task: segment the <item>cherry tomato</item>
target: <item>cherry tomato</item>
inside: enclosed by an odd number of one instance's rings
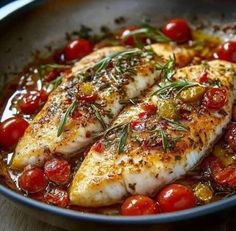
[[[87,40],[80,38],[82,39],[78,39],[71,42],[66,46],[64,50],[65,58],[68,62],[69,61],[77,59],[80,59],[85,56],[92,52],[93,51],[93,47],[92,43],[91,43]]]
[[[101,142],[97,142],[94,147],[94,150],[99,153],[103,153],[102,152],[104,149],[104,147],[102,143]]]
[[[31,91],[26,93],[23,97],[19,104],[19,106],[22,112],[26,114],[34,114],[39,108],[41,104],[47,100],[47,94],[46,92],[42,90],[43,91]]]
[[[227,102],[226,91],[225,89],[221,88],[212,88],[208,90],[207,91],[204,96],[203,103],[203,105],[207,107],[209,109],[218,110],[222,108],[225,104]]]
[[[224,60],[236,63],[236,41],[229,41],[219,46],[219,47],[216,54],[215,53],[216,58],[223,60]]]
[[[152,115],[156,114],[157,108],[156,106],[151,103],[144,103],[143,102],[142,107],[149,115]]]
[[[126,199],[122,205],[121,210],[121,214],[127,216],[145,215],[156,214],[159,212],[158,206],[156,202],[150,198],[144,195],[134,195],[136,196],[132,196]]]
[[[82,100],[87,103],[92,103],[96,101],[98,97],[99,96],[95,93],[91,95],[79,95],[78,98],[80,100]]]
[[[19,186],[21,189],[29,193],[35,193],[39,192],[43,190],[47,187],[48,183],[48,182],[45,175],[43,170],[40,168],[36,167],[32,169],[24,170],[23,172],[20,176],[18,180]]]
[[[172,212],[185,209],[192,208],[196,206],[196,200],[193,191],[187,187],[180,184],[170,184],[161,190],[157,197],[157,201],[160,205],[161,211],[166,212]]]
[[[135,30],[140,29],[139,27],[135,25],[130,25],[132,26],[127,27],[121,31],[120,32],[118,36],[121,41],[126,45],[129,46],[134,47],[136,46],[136,42],[133,36],[132,35],[128,36],[130,32],[134,31]],[[146,39],[142,36],[140,38],[140,36],[137,38],[139,43],[140,41],[143,44],[145,44]],[[123,39],[124,37],[125,35],[125,39]]]
[[[149,114],[148,112],[142,112],[138,114],[139,119],[143,120],[148,118]]]
[[[192,39],[191,29],[188,24],[184,19],[180,19],[176,18],[178,19],[173,19],[166,23],[162,28],[162,32],[168,37],[172,40],[178,43],[183,43],[188,41]]]
[[[22,137],[25,131],[29,124],[28,123],[28,122],[23,119],[19,117],[12,117],[0,123],[0,145],[5,148],[8,149],[15,146],[20,138]]]
[[[70,177],[70,167],[69,163],[65,160],[56,158],[54,158],[51,160],[46,161],[44,168],[45,173],[49,180],[57,184],[64,184],[68,182]]]
[[[219,158],[214,158],[209,164],[209,168],[210,166],[212,176],[216,183],[228,187],[236,187],[236,165],[231,165],[224,167]]]
[[[228,128],[225,134],[224,138],[227,144],[229,144],[231,148],[235,151],[236,151],[236,124],[234,123],[235,124],[231,124]]]
[[[46,202],[50,204],[51,204],[64,208],[68,206],[69,202],[69,198],[68,194],[65,190],[58,188],[54,188],[52,189],[48,192],[46,193],[45,198]]]

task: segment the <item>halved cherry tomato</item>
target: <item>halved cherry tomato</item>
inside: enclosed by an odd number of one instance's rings
[[[43,190],[47,187],[48,183],[48,182],[45,175],[43,170],[40,168],[36,167],[32,169],[24,170],[23,172],[20,176],[18,180],[19,186],[21,189],[29,193],[35,193],[39,192]]]
[[[176,18],[178,19],[173,19],[167,22],[162,28],[162,32],[168,37],[172,40],[179,43],[183,43],[188,41],[192,39],[191,29],[188,24],[184,19],[180,19]]]
[[[145,128],[145,123],[141,121],[137,121],[139,120],[135,121],[134,121],[130,123],[130,127],[135,130],[138,131],[143,131]]]
[[[15,146],[20,138],[22,137],[25,131],[29,124],[28,123],[28,122],[23,119],[19,117],[12,117],[0,123],[0,146],[1,146],[6,149],[8,149]]]
[[[70,164],[65,160],[57,158],[53,158],[52,160],[49,160],[45,163],[44,168],[45,173],[49,180],[57,184],[64,184],[68,182],[70,177]]]
[[[229,144],[231,148],[235,151],[236,151],[236,125],[235,123],[231,123],[233,124],[230,124],[225,134],[224,138],[227,144]]]
[[[68,61],[74,60],[76,59],[80,59],[85,56],[92,52],[93,50],[93,44],[91,43],[87,40],[80,38],[82,39],[78,39],[71,42],[65,47],[64,51],[65,59]]]
[[[97,142],[95,145],[94,150],[99,153],[102,153],[103,149],[104,151],[104,146],[101,142]]]
[[[224,167],[223,166],[223,165],[219,158],[214,158],[209,164],[209,168],[210,166],[212,176],[216,183],[228,187],[236,187],[236,165],[231,165]]]
[[[225,104],[227,102],[226,91],[224,88],[212,88],[208,90],[207,91],[204,96],[203,101],[203,105],[207,107],[209,109],[218,110],[222,108]]]
[[[224,60],[236,63],[236,41],[229,41],[219,46],[219,47],[216,54],[215,53],[216,58],[223,60]]]
[[[161,190],[157,197],[157,201],[160,206],[162,212],[172,212],[187,209],[192,208],[196,206],[196,200],[193,191],[189,188],[183,185],[179,184],[170,184]]]
[[[45,198],[46,202],[50,204],[51,204],[64,208],[68,206],[69,202],[69,198],[68,194],[65,190],[58,188],[53,188],[48,192],[46,193]]]
[[[95,93],[91,94],[93,95],[78,95],[78,99],[81,100],[82,100],[87,103],[92,103],[96,101],[98,97],[99,96]]]
[[[156,114],[157,108],[156,106],[151,103],[143,103],[141,106],[143,109],[144,110],[150,115],[152,115]]]
[[[150,198],[144,195],[134,195],[136,196],[132,196],[126,199],[122,205],[121,210],[121,214],[127,216],[145,215],[156,214],[159,212],[158,206],[156,202]]]
[[[31,91],[26,93],[21,100],[19,104],[19,106],[22,112],[28,114],[33,114],[39,109],[40,105],[46,101],[47,99],[47,94],[46,92],[42,90],[43,91]]]
[[[121,30],[118,36],[121,41],[126,45],[129,46],[134,47],[136,46],[136,42],[134,38],[135,37],[131,35],[129,36],[128,36],[130,32],[134,31],[135,30],[139,29],[141,28],[135,25],[132,25],[125,28],[126,29]],[[146,39],[142,36],[139,35],[137,39],[138,39],[138,42],[142,42],[140,43],[145,44]]]

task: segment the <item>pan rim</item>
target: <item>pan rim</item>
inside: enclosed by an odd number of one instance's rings
[[[134,216],[130,217],[118,216],[112,216],[97,214],[85,213],[69,209],[61,208],[43,203],[24,196],[10,189],[5,186],[0,184],[0,193],[8,199],[21,205],[29,208],[38,210],[71,219],[76,220],[82,221],[103,223],[118,224],[149,224],[168,223],[180,221],[198,217],[209,214],[232,207],[236,204],[236,195],[219,201],[193,208],[181,211],[170,213],[166,213],[154,215],[144,216]],[[34,0],[25,0],[24,4],[20,4],[13,9],[7,8],[0,8],[0,22],[12,14],[37,2]],[[1,13],[4,13],[5,17],[1,17]],[[9,5],[13,3],[9,3]],[[6,13],[6,9],[8,10]]]

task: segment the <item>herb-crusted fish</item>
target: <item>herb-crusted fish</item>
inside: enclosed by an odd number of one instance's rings
[[[70,189],[70,199],[72,204],[88,207],[96,207],[109,205],[121,202],[129,194],[143,194],[153,196],[159,188],[183,175],[200,161],[212,146],[230,120],[232,107],[234,98],[235,78],[236,71],[232,64],[224,61],[213,61],[202,64],[178,69],[171,79],[164,79],[147,94],[140,103],[126,108],[114,121],[103,137],[93,145],[75,176]]]
[[[166,63],[170,56],[173,56],[174,49],[169,45],[156,44],[142,50],[138,49],[134,49],[126,50],[122,47],[114,47],[104,48],[93,53],[83,59],[73,67],[71,75],[63,77],[63,81],[51,94],[48,101],[41,111],[36,116],[17,145],[11,167],[20,169],[28,164],[35,164],[40,165],[52,154],[58,153],[63,155],[67,158],[84,148],[95,139],[100,132],[108,127],[111,121],[121,110],[124,106],[124,101],[139,96],[141,92],[151,86],[159,77],[161,71],[157,64],[162,64]],[[176,62],[181,65],[187,64],[193,58],[193,51],[183,49],[179,49],[176,53]]]

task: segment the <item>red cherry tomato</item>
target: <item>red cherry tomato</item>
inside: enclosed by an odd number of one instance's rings
[[[145,128],[145,123],[141,121],[134,121],[130,123],[130,127],[135,130],[138,131],[143,131]]]
[[[132,196],[126,199],[122,205],[121,210],[121,214],[127,216],[145,215],[156,214],[159,212],[158,206],[156,202],[150,198],[144,195],[135,195],[137,196]]]
[[[225,104],[227,102],[226,91],[225,89],[221,88],[212,88],[208,90],[207,91],[204,95],[203,101],[203,105],[207,107],[209,109],[218,110],[222,108]]]
[[[39,192],[43,190],[47,187],[48,183],[48,182],[45,175],[43,170],[41,168],[35,167],[35,168],[27,170],[24,170],[22,174],[20,176],[18,180],[19,186],[21,189],[29,193],[35,193]]]
[[[56,158],[51,159],[53,160],[48,160],[45,164],[44,169],[45,173],[49,180],[57,184],[64,184],[68,182],[70,177],[70,167],[69,163],[65,160]]]
[[[26,93],[23,97],[19,104],[19,106],[22,112],[26,114],[34,114],[39,108],[41,104],[47,100],[47,94],[46,92],[42,90],[43,91],[31,91]]]
[[[213,158],[209,164],[209,168],[210,166],[212,176],[216,183],[217,183],[226,187],[236,187],[236,165],[231,165],[224,167],[223,166],[223,165],[219,159],[220,158]]]
[[[144,103],[143,102],[142,107],[149,115],[152,115],[156,114],[157,108],[156,106],[151,103]]]
[[[231,148],[235,151],[236,151],[236,124],[234,123],[235,124],[231,124],[228,128],[225,134],[224,138],[227,144],[229,144]]]
[[[82,39],[78,39],[71,42],[65,47],[64,52],[65,58],[68,62],[69,61],[77,59],[80,59],[85,56],[92,52],[93,51],[93,47],[92,43],[91,43],[87,40],[80,38]]]
[[[192,208],[196,206],[196,200],[193,191],[187,187],[179,184],[170,184],[161,190],[157,197],[157,201],[160,206],[162,212],[172,212],[185,209]]]
[[[173,19],[168,22],[162,27],[162,32],[168,37],[172,40],[178,43],[183,43],[188,41],[192,39],[191,29],[188,24],[184,19]]]
[[[215,53],[216,58],[223,60],[224,60],[236,63],[236,41],[229,41],[219,46],[219,47],[216,54]]]
[[[64,208],[68,206],[69,202],[69,198],[68,194],[65,190],[58,188],[55,188],[51,189],[47,194],[46,192],[45,198],[46,202],[50,204],[51,204]]]
[[[23,119],[19,117],[12,117],[0,123],[0,146],[4,147],[4,148],[8,149],[16,145],[18,141],[23,135],[25,131],[29,124],[28,123],[28,122]]]
[[[128,36],[130,32],[134,31],[135,30],[140,29],[139,27],[135,25],[131,25],[131,26],[124,28],[126,29],[121,30],[118,36],[119,38],[125,45],[129,46],[134,47],[136,46],[136,42],[133,36],[132,35]],[[137,38],[139,43],[140,41],[143,44],[145,44],[146,40],[147,39],[142,36],[140,36]]]

